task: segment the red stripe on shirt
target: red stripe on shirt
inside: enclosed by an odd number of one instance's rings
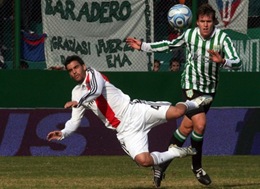
[[[108,81],[109,83],[109,79],[103,74],[101,74],[104,80]]]
[[[117,127],[120,123],[120,119],[119,121],[115,116],[115,113],[114,112],[109,105],[107,101],[104,97],[103,95],[100,95],[95,101],[97,105],[97,106],[101,112],[106,118],[112,126],[112,127],[117,128]]]
[[[90,79],[90,75],[88,73],[86,80],[85,85],[86,83],[86,87],[89,91],[90,89],[90,84],[89,86]]]

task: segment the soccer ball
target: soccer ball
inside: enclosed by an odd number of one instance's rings
[[[168,21],[171,26],[176,29],[182,29],[189,26],[191,24],[192,20],[192,13],[190,9],[190,8],[185,5],[181,4],[177,4],[170,8],[170,10],[168,12]]]

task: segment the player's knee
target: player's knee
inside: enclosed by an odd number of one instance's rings
[[[152,165],[152,164],[149,158],[145,157],[147,156],[143,154],[140,154],[135,157],[135,162],[139,165],[143,167],[148,167]]]
[[[197,124],[199,125],[194,125],[194,129],[197,133],[201,134],[204,133],[205,129],[206,126],[203,124]]]
[[[189,127],[181,126],[179,127],[179,131],[180,131],[182,135],[187,136],[193,131],[193,127]]]

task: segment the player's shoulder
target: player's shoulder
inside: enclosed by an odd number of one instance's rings
[[[195,32],[199,29],[196,27],[194,28],[189,28],[186,30],[185,31],[186,34],[193,33],[195,30]]]
[[[88,77],[92,78],[94,74],[95,75],[99,75],[101,73],[94,68],[92,67],[87,67],[86,72],[87,77]]]
[[[194,28],[190,28],[186,29],[183,33],[186,38],[191,35],[195,32],[196,33],[198,33],[198,28],[196,27]]]
[[[91,73],[95,73],[93,72],[98,71],[96,70],[92,67],[87,67],[86,71]]]
[[[99,76],[103,78],[104,80],[109,82],[109,81],[108,77],[99,71],[98,71],[95,69],[91,67],[88,67],[87,70],[87,72],[89,72],[93,74],[95,73]]]
[[[219,28],[215,28],[215,33],[221,35],[227,36],[228,35],[225,30]]]
[[[192,32],[198,28],[189,28],[185,31],[188,32]]]
[[[193,34],[195,31],[197,34],[197,28],[189,28],[185,30],[182,34],[185,39],[188,40],[189,36]]]

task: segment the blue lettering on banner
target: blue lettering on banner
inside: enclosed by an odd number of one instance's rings
[[[0,156],[67,156],[90,155],[123,155],[124,153],[116,137],[116,132],[106,128],[102,122],[90,111],[86,111],[86,113],[82,120],[81,125],[72,135],[61,141],[47,141],[46,136],[50,131],[63,129],[66,122],[70,117],[71,113],[70,110],[56,109],[0,109]],[[260,112],[260,108],[234,108],[216,109],[212,108],[207,115],[207,129],[204,138],[203,155],[220,155],[247,154],[260,155],[260,148],[259,144],[260,138],[259,118]],[[174,120],[174,124],[171,122],[166,123],[153,129],[149,132],[150,143],[156,145],[150,145],[151,151],[161,151],[167,147],[169,134],[173,129],[173,125],[177,128],[178,121]],[[165,140],[156,141],[159,133],[160,138]],[[221,118],[216,121],[216,117]],[[189,143],[189,139],[185,142]]]
[[[23,139],[25,130],[27,125],[29,116],[31,114],[26,113],[26,114],[19,113],[21,114],[17,114],[13,113],[15,114],[10,114],[2,140],[0,148],[0,155],[3,156],[12,156],[16,154],[20,147]]]
[[[34,156],[57,156],[68,155],[72,155],[76,156],[81,154],[85,149],[87,144],[87,140],[81,134],[73,133],[72,135],[64,140],[57,142],[60,143],[63,147],[64,145],[64,150],[54,150],[49,147],[45,146],[35,147],[34,146],[30,148],[31,154]],[[71,114],[69,113],[55,113],[57,114],[53,114],[49,115],[41,120],[36,129],[37,136],[43,139],[46,139],[47,134],[51,131],[56,130],[58,130],[57,125],[62,124],[64,125],[68,119],[69,119]],[[89,123],[88,119],[84,118],[83,118],[81,123],[81,127],[89,127]]]

